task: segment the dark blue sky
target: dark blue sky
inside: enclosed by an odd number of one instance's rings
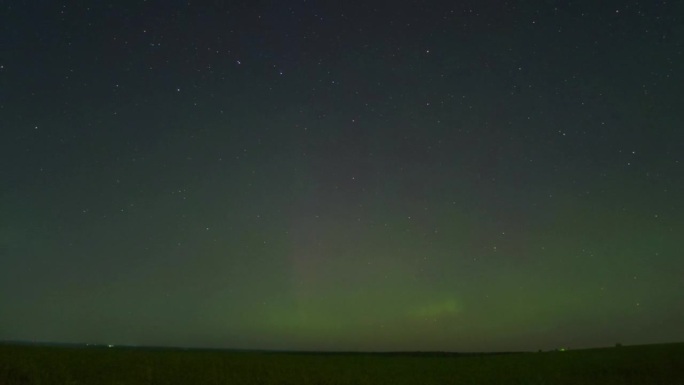
[[[683,341],[684,263],[682,259],[684,114],[681,109],[684,30],[682,2],[478,2],[406,1],[339,5],[320,1],[269,1],[198,5],[182,2],[128,1],[84,6],[38,1],[2,5],[0,48],[0,280],[0,339],[267,349],[493,351]]]

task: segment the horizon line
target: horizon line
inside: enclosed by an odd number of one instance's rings
[[[316,350],[293,349],[291,350],[283,349],[263,349],[216,347],[180,346],[172,345],[142,345],[82,342],[66,342],[44,341],[16,340],[0,340],[0,345],[26,345],[47,346],[115,348],[156,349],[181,350],[204,350],[232,352],[273,353],[318,354],[399,354],[468,355],[505,354],[574,351],[613,348],[619,348],[643,346],[657,345],[680,344],[684,343],[684,341],[676,342],[669,342],[638,344],[633,345],[617,343],[611,346],[605,346],[582,348],[572,348],[560,347],[553,349],[523,350],[499,351],[481,351],[483,352],[469,351],[429,350]]]

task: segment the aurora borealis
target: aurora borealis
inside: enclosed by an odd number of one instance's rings
[[[602,2],[405,1],[395,2],[254,1],[202,4],[152,0],[78,5],[47,1],[2,4],[0,83],[0,340],[296,350],[386,350],[511,351],[684,341],[684,109],[684,31],[682,2],[638,1]]]

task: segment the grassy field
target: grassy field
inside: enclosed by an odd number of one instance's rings
[[[326,354],[235,352],[200,350],[149,349],[91,347],[57,347],[0,345],[0,385],[51,384],[88,384],[286,384],[319,385],[334,384],[493,384],[574,384],[645,384],[684,385],[684,344],[668,344],[557,352],[504,354],[498,355],[380,354]]]

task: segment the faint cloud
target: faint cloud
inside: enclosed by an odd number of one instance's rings
[[[426,305],[415,308],[411,313],[413,316],[421,318],[440,318],[453,316],[459,314],[462,310],[462,306],[459,301],[452,299],[444,300],[430,303]]]

